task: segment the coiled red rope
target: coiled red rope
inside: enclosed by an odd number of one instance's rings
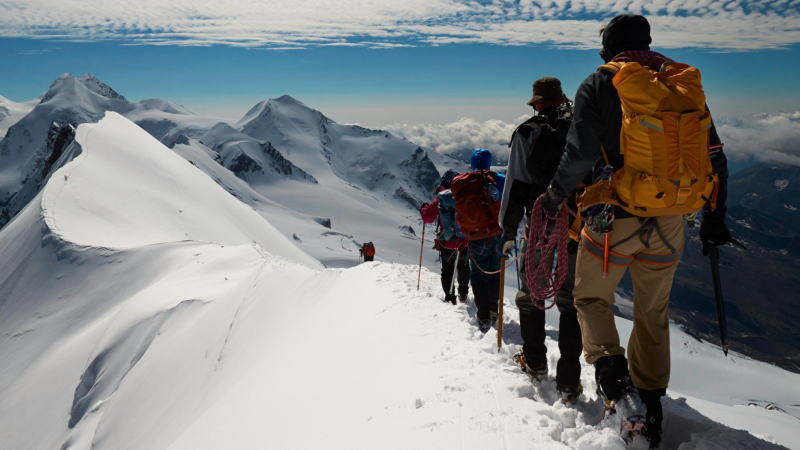
[[[568,249],[570,218],[570,213],[566,203],[562,204],[559,213],[554,217],[548,217],[547,213],[542,206],[543,195],[538,197],[532,210],[526,251],[525,272],[527,283],[533,304],[538,308],[544,310],[552,308],[556,303],[555,296],[567,278],[569,268]],[[554,299],[546,307],[544,301],[550,298]],[[554,253],[556,260],[555,270],[553,263]]]

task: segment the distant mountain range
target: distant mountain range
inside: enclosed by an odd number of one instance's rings
[[[198,115],[168,101],[153,99],[132,102],[90,74],[79,77],[66,74],[58,78],[39,100],[13,105],[18,119],[0,142],[0,228],[9,222],[39,191],[52,171],[65,163],[62,153],[72,140],[78,124],[98,121],[109,110],[126,117],[209,175],[233,195],[268,216],[276,208],[294,212],[280,217],[293,217],[291,221],[278,220],[282,231],[324,262],[341,264],[335,250],[345,246],[354,250],[359,240],[379,240],[384,255],[397,259],[405,253],[410,231],[417,226],[416,207],[429,198],[440,176],[437,166],[450,168],[464,164],[433,152],[431,156],[419,146],[390,132],[340,124],[288,95],[259,102],[236,123],[228,123],[215,118]]]

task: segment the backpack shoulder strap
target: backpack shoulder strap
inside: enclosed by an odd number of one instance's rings
[[[512,134],[512,139],[509,141],[508,146],[511,147],[513,139],[514,135],[520,133],[524,133],[523,137],[530,133],[535,126],[538,126],[542,123],[538,115],[535,115],[530,118],[521,124],[517,126],[517,127]]]
[[[615,74],[623,67],[624,63],[618,62],[609,62],[598,67],[598,70],[603,70],[613,73],[611,74]]]

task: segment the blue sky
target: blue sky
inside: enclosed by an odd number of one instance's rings
[[[571,97],[580,81],[600,63],[598,29],[618,12],[646,14],[652,25],[653,49],[700,68],[712,109],[717,117],[751,117],[757,113],[782,114],[791,132],[778,140],[790,143],[800,128],[794,113],[800,112],[800,0],[541,0],[336,0],[268,0],[171,0],[167,6],[162,0],[8,0],[0,3],[0,53],[4,65],[0,73],[0,94],[18,102],[40,95],[60,73],[91,73],[130,99],[159,98],[175,101],[196,112],[235,120],[261,99],[289,94],[339,121],[375,127],[423,124],[450,124],[464,117],[475,121],[461,125],[462,134],[491,126],[490,120],[501,120],[497,133],[506,136],[508,127],[530,110],[525,104],[533,80],[542,76],[561,77],[567,95]]]
[[[530,93],[530,83],[537,77],[551,75],[560,77],[569,96],[579,82],[601,62],[595,50],[557,49],[546,45],[504,46],[493,44],[449,44],[441,46],[386,49],[339,47],[284,51],[257,50],[219,45],[204,47],[176,46],[128,46],[116,41],[80,42],[5,38],[0,40],[0,53],[4,54],[5,68],[0,73],[0,94],[17,101],[26,100],[42,93],[56,77],[65,72],[76,74],[91,73],[131,99],[158,98],[173,100],[199,112],[237,117],[259,100],[288,93],[314,106],[343,121],[364,123],[373,126],[424,119],[432,122],[453,120],[463,115],[483,120],[491,118],[511,120],[528,111],[524,103]],[[711,102],[728,114],[752,106],[755,112],[777,112],[800,107],[800,90],[797,85],[800,71],[800,47],[792,46],[785,49],[722,53],[700,49],[663,49],[670,57],[701,67]],[[376,109],[388,110],[376,117]]]

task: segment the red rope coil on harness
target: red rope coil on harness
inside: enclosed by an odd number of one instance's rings
[[[526,251],[525,272],[527,283],[533,304],[538,308],[544,310],[552,308],[556,304],[555,296],[567,278],[568,272],[568,262],[569,222],[570,214],[567,205],[563,203],[558,214],[554,217],[548,217],[547,213],[542,206],[543,195],[538,197],[532,210]],[[545,306],[544,300],[553,298],[549,305]],[[555,254],[556,261],[555,270],[552,263]]]

